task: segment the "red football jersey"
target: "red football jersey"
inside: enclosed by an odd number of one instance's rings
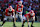
[[[30,19],[30,14],[29,13],[24,15],[27,19],[28,16]]]
[[[18,12],[22,12],[23,5],[21,6],[20,7],[17,3],[16,7],[17,7],[16,11]]]
[[[9,16],[13,14],[14,11],[15,13],[15,10],[13,8],[12,11],[13,12],[9,13],[9,9],[7,8],[5,11],[6,14],[4,15]]]
[[[33,16],[30,15],[30,13],[24,15],[27,19],[27,17],[30,18],[36,15],[35,14],[34,12],[33,15]]]

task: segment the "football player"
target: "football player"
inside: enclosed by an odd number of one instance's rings
[[[18,16],[19,16],[22,22],[23,17],[22,19],[22,16],[23,8],[22,1],[19,1],[17,5],[16,6],[15,11],[16,9],[16,19],[14,20],[17,20]]]
[[[4,24],[8,18],[11,19],[13,19],[13,27],[16,27],[15,24],[14,20],[15,16],[15,10],[11,7],[13,6],[9,6],[5,11],[5,17],[1,26],[3,27]]]
[[[23,20],[22,27],[24,27],[25,20],[27,20],[28,26],[29,27],[30,27],[29,24],[29,20],[30,18],[32,22],[31,27],[33,27],[33,23],[35,20],[35,14],[33,10],[31,10],[31,11],[23,16]]]

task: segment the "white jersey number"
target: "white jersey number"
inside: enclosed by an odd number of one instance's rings
[[[22,10],[20,9],[22,8],[18,8],[18,11]]]

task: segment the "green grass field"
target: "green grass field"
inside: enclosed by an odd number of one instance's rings
[[[13,22],[6,22],[3,27],[13,27]],[[34,22],[33,26],[34,24],[34,27],[40,27],[40,22]],[[15,23],[17,27],[21,27],[22,23],[21,22],[17,22]],[[27,22],[23,25],[26,25],[23,27],[27,27]],[[3,23],[1,22],[0,22],[1,25]],[[31,21],[30,24],[31,26]],[[0,27],[1,27],[1,26],[0,25]]]

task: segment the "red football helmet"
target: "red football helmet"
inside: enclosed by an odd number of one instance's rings
[[[22,5],[22,1],[19,1],[18,4],[20,7]]]
[[[12,11],[12,6],[10,6],[8,7],[9,11]]]
[[[33,17],[34,12],[32,9],[30,12],[31,17],[32,15]]]

